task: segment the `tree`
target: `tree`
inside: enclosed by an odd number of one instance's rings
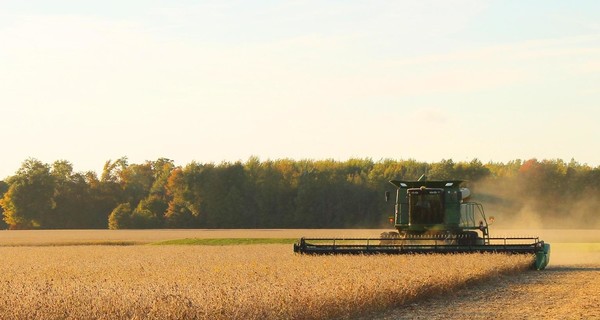
[[[156,195],[150,195],[149,197],[139,202],[138,206],[136,208],[133,213],[133,228],[159,228],[163,226],[164,222],[164,216],[168,208],[168,204],[160,197]]]
[[[165,215],[165,223],[167,227],[174,228],[192,228],[198,226],[198,220],[197,218],[188,207],[184,201],[178,200],[174,200],[169,203],[167,211]]]
[[[136,209],[131,213],[131,222],[128,228],[135,229],[155,229],[161,227],[160,221],[150,210],[144,209]]]
[[[244,166],[245,174],[247,198],[244,210],[247,214],[247,225],[256,228],[279,228],[291,225],[291,218],[293,214],[293,200],[295,196],[295,191],[293,187],[294,181],[295,170],[291,161],[287,160],[269,161],[261,162],[256,158],[250,158]]]
[[[108,227],[113,230],[120,229],[126,229],[131,227],[132,223],[132,212],[131,207],[129,203],[122,203],[115,208],[111,213],[108,220]]]
[[[119,182],[120,174],[128,165],[127,157],[122,157],[113,162],[113,161],[109,160],[105,163],[101,177],[101,182]]]
[[[108,227],[108,219],[111,213],[118,205],[127,201],[120,182],[120,172],[124,170],[128,165],[127,157],[123,157],[113,162],[110,160],[106,161],[99,181],[95,176],[87,178],[91,185],[91,193],[93,201],[94,215],[97,223],[102,223],[104,228]]]
[[[461,162],[457,163],[454,167],[455,175],[456,178],[468,181],[478,181],[487,177],[490,175],[490,170],[486,167],[476,158],[468,162]]]
[[[151,162],[147,162],[143,164],[132,164],[126,166],[119,171],[119,181],[126,200],[134,206],[137,206],[140,201],[149,194],[154,182],[155,178]]]
[[[51,173],[55,180],[56,186],[53,198],[55,205],[52,215],[52,220],[47,221],[46,228],[93,228],[95,220],[92,211],[92,198],[90,192],[90,186],[85,175],[80,173],[74,173],[72,164],[66,160],[55,161],[52,166]]]
[[[55,207],[55,203],[53,198],[56,186],[55,179],[51,174],[49,166],[36,159],[30,158],[24,162],[16,174],[8,179],[9,189],[4,195],[0,203],[4,211],[4,220],[12,228],[43,228],[51,225],[52,218],[52,211]]]
[[[175,167],[173,161],[169,159],[164,158],[160,158],[155,161],[150,163],[154,177],[154,181],[151,187],[150,191],[150,195],[160,196],[161,198],[165,198],[167,193],[166,187],[168,182],[168,179]]]
[[[432,164],[430,170],[427,175],[429,179],[434,180],[457,179],[456,174],[454,168],[455,164],[451,158],[447,160],[443,159],[438,163]]]
[[[89,228],[102,229],[108,228],[108,218],[111,212],[117,205],[117,204],[122,202],[122,196],[120,196],[120,188],[111,182],[103,182],[99,180],[94,172],[87,172],[82,174],[88,189],[89,204],[86,210],[86,214],[89,224]]]
[[[511,215],[518,219],[519,212],[536,211],[545,223],[554,221],[564,227],[568,221],[594,221],[593,213],[600,210],[600,170],[572,160],[567,163],[561,160],[517,160],[506,163],[482,163],[478,159],[456,163],[450,159],[431,164],[409,160],[387,159],[375,162],[370,159],[351,159],[343,162],[332,160],[296,160],[287,159],[261,161],[254,156],[245,163],[204,164],[193,162],[183,167],[175,167],[172,160],[163,158],[132,165],[124,158],[106,162],[100,180],[94,172],[76,173],[69,161],[59,160],[50,166],[34,159],[27,159],[15,175],[0,183],[0,213],[8,224],[0,224],[0,228],[156,228],[164,227],[185,228],[307,228],[381,227],[393,210],[393,203],[384,203],[382,194],[393,187],[387,182],[394,179],[413,180],[425,173],[432,179],[469,180],[468,187],[475,191],[473,200],[482,202],[487,210],[509,222]]]
[[[153,182],[148,192],[146,192],[146,198],[140,201],[134,213],[134,216],[138,216],[139,219],[143,220],[142,224],[148,228],[154,228],[163,227],[165,215],[168,208],[168,204],[171,198],[168,193],[167,186],[168,185],[169,177],[175,168],[172,160],[161,158],[153,162],[148,162],[151,168],[153,176]]]
[[[8,191],[9,187],[8,183],[7,183],[4,181],[0,181],[0,202],[6,192]],[[0,219],[0,229],[6,229],[8,226],[4,220],[2,219]],[[2,206],[0,206],[0,216],[4,216],[4,211]]]

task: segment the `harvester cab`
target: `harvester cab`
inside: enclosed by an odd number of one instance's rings
[[[427,236],[452,237],[466,243],[476,243],[485,244],[489,242],[489,225],[482,204],[467,201],[470,196],[470,190],[460,186],[464,182],[460,180],[436,181],[427,181],[423,175],[418,181],[405,181],[393,180],[389,182],[397,188],[396,192],[395,211],[392,220],[397,232],[388,232],[381,235],[385,237]],[[386,194],[386,200],[389,200],[389,194]]]
[[[423,175],[418,181],[393,180],[389,182],[396,187],[394,216],[390,219],[394,224],[396,231],[382,233],[379,238],[302,238],[294,244],[294,252],[312,254],[369,254],[373,253],[392,254],[441,253],[468,253],[485,252],[515,254],[530,254],[535,257],[531,268],[539,270],[544,269],[549,261],[550,245],[536,237],[510,237],[494,238],[489,235],[489,225],[494,218],[487,219],[483,207],[480,203],[469,201],[470,190],[461,186],[462,180],[429,181]],[[386,192],[386,201],[390,200],[391,193]]]

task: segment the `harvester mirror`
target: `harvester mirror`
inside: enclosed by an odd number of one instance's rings
[[[390,193],[391,192],[387,191],[385,193],[385,201],[388,202],[389,202],[390,197]]]

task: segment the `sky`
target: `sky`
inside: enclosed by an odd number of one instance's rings
[[[436,162],[443,159],[506,162],[517,159],[572,159],[594,167],[600,165],[600,1],[508,1],[467,0],[463,1],[262,1],[106,0],[102,1],[62,0],[2,0],[0,10],[0,179],[14,174],[25,160],[32,157],[47,163],[68,159],[78,171],[101,171],[105,162],[127,156],[131,164],[168,157],[177,164],[245,161],[254,155],[262,160],[287,158],[347,160],[351,158],[398,159]]]

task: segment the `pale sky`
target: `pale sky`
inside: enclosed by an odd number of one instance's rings
[[[63,159],[73,163],[77,171],[101,171],[104,161],[127,156],[132,164],[165,157],[182,166],[190,162],[246,161],[252,155],[262,159],[308,159],[389,158],[436,162],[446,158],[465,162],[477,157],[481,162],[536,158],[574,160],[594,166],[600,165],[600,1],[445,1],[174,1],[1,0],[0,5],[0,117],[1,128],[0,179],[15,173],[25,159],[32,157],[48,163]]]

